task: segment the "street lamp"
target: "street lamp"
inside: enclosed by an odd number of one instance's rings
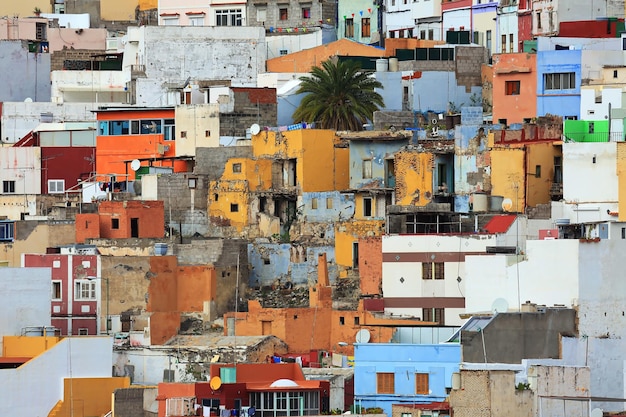
[[[104,281],[106,285],[106,325],[106,333],[108,336],[110,328],[109,303],[109,280],[108,278],[92,276],[87,276],[86,278],[91,281],[100,280]],[[100,307],[101,305],[101,297],[99,297],[98,304]]]

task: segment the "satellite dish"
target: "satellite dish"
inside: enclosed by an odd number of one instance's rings
[[[133,161],[132,159],[131,166],[130,164],[132,170],[135,171],[136,171],[141,167],[141,163],[138,159],[134,159]]]
[[[502,202],[502,209],[505,211],[510,211],[512,207],[512,200],[509,198],[504,198]]]
[[[507,312],[509,307],[508,303],[505,299],[501,298],[497,298],[497,299],[493,301],[491,308],[492,313],[495,314],[505,312]]]
[[[359,343],[368,343],[370,340],[370,332],[366,329],[362,329],[357,332],[356,338],[356,342]]]
[[[23,101],[26,103],[31,103],[33,102],[32,98],[28,97]]]
[[[259,125],[255,123],[256,124],[251,125],[250,130],[251,134],[254,135],[258,134],[260,131],[260,127]]]
[[[216,390],[217,390],[221,387],[222,383],[221,378],[218,376],[214,376],[210,381],[210,388],[215,391]]]
[[[439,120],[434,118],[431,120],[431,124],[435,125],[438,124]]]
[[[602,417],[603,415],[603,410],[599,408],[596,408],[592,410],[590,414],[590,417]]]

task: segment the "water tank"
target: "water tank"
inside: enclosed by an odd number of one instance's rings
[[[168,248],[168,244],[166,243],[155,243],[154,247],[154,251],[156,256],[163,256],[167,254]]]
[[[452,384],[451,388],[454,390],[462,389],[461,388],[461,375],[459,372],[455,372],[453,373],[452,374]]]
[[[473,196],[473,212],[486,212],[488,207],[488,199],[487,194],[483,193],[474,193]]]
[[[503,196],[492,195],[489,200],[489,210],[492,212],[500,212],[503,210],[502,205],[504,198]]]
[[[398,72],[399,70],[399,63],[398,58],[389,58],[389,71],[394,72]]]
[[[387,72],[389,67],[389,63],[387,59],[377,59],[376,62],[376,71],[379,72]]]

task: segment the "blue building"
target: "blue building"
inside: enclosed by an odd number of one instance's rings
[[[446,399],[452,386],[452,373],[458,372],[461,359],[461,344],[453,343],[432,344],[360,343],[355,345],[355,406],[368,409],[378,407],[388,416],[392,416],[392,404],[422,404],[442,401]]]
[[[537,116],[542,116],[549,114],[567,117],[580,117],[580,102],[581,68],[582,50],[550,50],[548,51],[538,51],[537,56]]]

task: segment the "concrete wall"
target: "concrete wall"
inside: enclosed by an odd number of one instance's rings
[[[51,94],[49,78],[50,70],[50,53],[30,53],[28,47],[28,42],[24,41],[0,41],[0,70],[5,76],[5,83],[10,88],[3,88],[0,92],[0,102],[15,101],[23,101],[29,98],[35,102],[46,102],[50,101]]]
[[[572,284],[572,278],[580,275],[579,265],[574,261],[579,243],[577,240],[528,240],[526,244],[526,255],[517,260],[515,255],[483,256],[467,256],[465,265],[467,281],[473,283],[465,288],[466,306],[467,310],[472,312],[491,311],[495,300],[504,299],[511,310],[517,310],[520,302],[530,301],[537,304],[550,305],[560,304],[569,307],[577,305],[580,294],[579,288]]]
[[[2,116],[0,128],[2,135],[0,139],[3,143],[12,143],[16,142],[38,126],[42,121],[42,119],[47,120],[48,113],[53,122],[83,122],[96,120],[96,115],[92,111],[105,103],[68,103],[60,106],[55,103],[26,103],[22,102],[4,102],[2,106]]]
[[[125,44],[124,65],[144,64],[148,83],[136,83],[135,103],[142,105],[165,105],[168,90],[162,83],[169,83],[180,88],[188,77],[198,80],[220,80],[232,82],[232,85],[251,86],[255,85],[257,73],[261,72],[266,59],[266,51],[263,28],[247,27],[216,27],[144,26],[136,28],[129,28],[128,37],[130,41]]]
[[[154,174],[149,177],[157,181],[156,195],[155,199],[162,200],[164,205],[164,214],[165,224],[169,234],[170,227],[174,236],[192,236],[197,233],[201,235],[207,234],[208,228],[207,206],[208,202],[208,182],[205,175],[180,173],[172,174]],[[189,178],[196,178],[196,189],[191,189],[188,183]]]
[[[40,221],[17,221],[15,224],[15,238],[13,242],[4,242],[0,244],[0,260],[7,261],[8,266],[19,267],[21,264],[21,257],[22,253],[45,253],[47,248],[70,244],[74,243],[74,223],[69,221],[49,222],[41,222]]]
[[[0,415],[47,415],[58,402],[64,398],[64,388],[62,382],[64,378],[105,378],[111,376],[112,362],[111,358],[112,344],[112,337],[74,337],[66,338],[47,351],[16,369],[4,369],[0,371],[0,388],[4,395],[9,401],[0,402]],[[32,392],[37,392],[37,401],[32,401]],[[48,280],[48,294],[50,284]]]
[[[0,329],[2,329],[2,335],[10,336],[22,334],[23,328],[30,326],[51,326],[50,310],[51,300],[51,270],[47,268],[10,268],[2,268],[2,280],[0,280],[1,292],[3,301],[0,305]],[[0,351],[2,351],[2,343],[0,339]]]
[[[207,175],[208,181],[215,181],[220,179],[224,173],[228,160],[234,158],[250,158],[252,155],[252,150],[251,146],[234,146],[230,147],[208,148],[200,148],[196,149],[196,162],[193,173]]]
[[[286,50],[288,54],[316,47],[322,44],[322,30],[308,31],[307,32],[295,34],[292,33],[283,35],[279,34],[275,34],[266,38],[267,50],[267,58],[270,59],[282,56],[281,52]],[[248,18],[251,23],[254,20],[255,16],[249,14]],[[293,66],[298,65],[294,59]]]
[[[408,136],[400,136],[376,140],[376,135],[372,133],[372,138],[364,140],[351,140],[350,145],[350,189],[369,188],[383,188],[391,186],[387,182],[387,171],[388,159],[393,158],[394,153],[407,144],[410,140]],[[371,168],[368,176],[364,174],[365,160]]]
[[[339,221],[352,218],[354,214],[354,194],[341,193],[338,191],[330,191],[328,192],[317,192],[303,193],[301,198],[302,204],[302,212],[303,220],[307,222],[324,222]]]
[[[460,85],[460,80],[457,73],[446,71],[424,71],[421,77],[416,79],[412,80],[412,109],[422,111],[432,111],[438,113],[446,113],[448,110],[453,111],[452,104],[455,112],[463,106],[473,105],[473,101],[476,100],[480,103],[481,90],[480,71],[478,73],[479,82],[474,86],[467,88],[463,85]]]
[[[49,42],[51,53],[66,49],[83,50],[98,50],[102,52],[106,49],[106,41],[108,34],[108,30],[98,28],[77,30],[76,28],[48,28],[47,33],[47,38]]]
[[[482,362],[515,364],[520,363],[524,359],[536,359],[547,358],[556,359],[561,357],[561,335],[574,335],[577,329],[576,322],[576,312],[572,309],[553,309],[549,308],[544,312],[535,313],[531,312],[497,314],[482,330],[461,332],[462,358],[463,362],[478,363]]]
[[[199,105],[185,105],[177,106],[176,111],[176,156],[195,156],[197,147],[215,147],[219,146],[219,132],[220,128],[219,107],[217,104],[209,104]],[[186,136],[183,138],[181,134],[184,130]]]
[[[114,103],[129,104],[126,88],[127,77],[125,73],[121,71],[53,71],[51,75],[51,100],[56,103],[64,103],[68,102],[83,103]]]
[[[617,147],[616,141],[608,143],[563,143],[563,194],[567,216],[572,223],[595,221],[608,221],[614,218],[607,213],[607,211],[616,211],[618,207],[620,180],[616,175]],[[597,181],[600,177],[603,181]]]

